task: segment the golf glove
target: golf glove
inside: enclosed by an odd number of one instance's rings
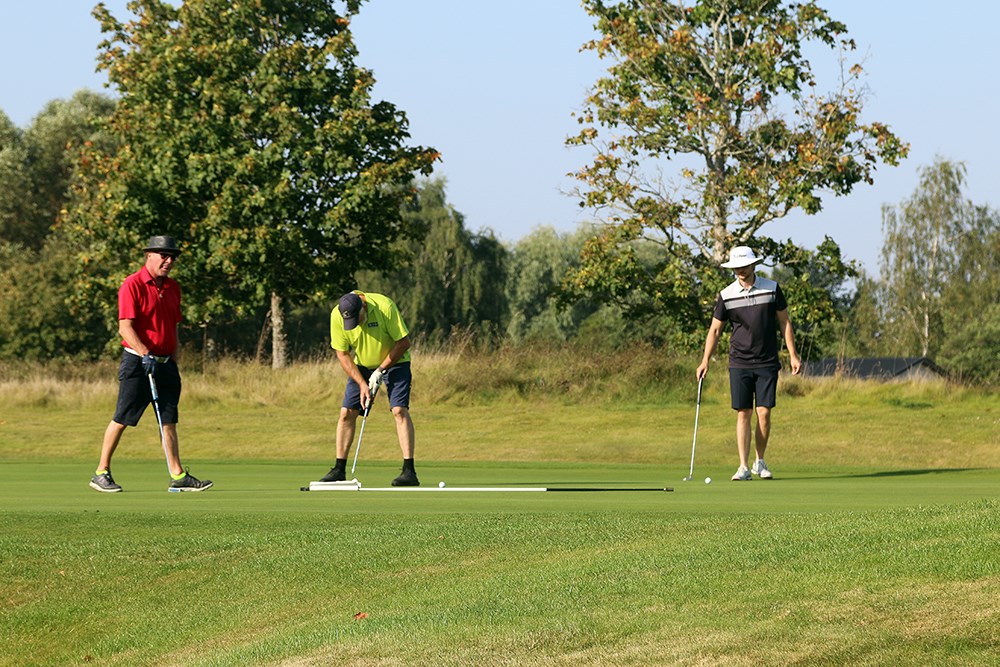
[[[384,372],[381,368],[378,368],[373,371],[369,378],[368,387],[370,393],[374,396],[375,392],[383,380]]]
[[[157,360],[150,354],[148,353],[141,358],[141,363],[145,375],[155,375],[157,364]]]

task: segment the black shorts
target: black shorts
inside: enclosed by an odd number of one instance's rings
[[[779,367],[769,367],[767,368],[729,368],[732,405],[733,410],[744,410],[753,408],[754,406],[772,408],[776,405],[776,389]]]
[[[410,388],[412,378],[409,361],[395,364],[386,371],[383,377],[383,383],[379,393],[385,393],[389,399],[390,408],[397,407],[409,408]],[[349,376],[345,392],[342,407],[354,410],[361,411],[360,394],[360,389],[357,383]],[[371,376],[373,370],[359,365],[358,369],[366,380]]]
[[[142,368],[141,357],[128,352],[123,353],[118,375],[119,389],[116,410],[112,421],[128,426],[136,426],[152,399],[150,383]],[[164,363],[158,363],[154,378],[157,389],[160,414],[163,424],[176,424],[178,420],[178,405],[181,392],[181,380],[175,361],[171,359]]]

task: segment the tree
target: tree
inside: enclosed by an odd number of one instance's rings
[[[883,206],[883,243],[881,263],[881,278],[885,290],[884,305],[896,326],[894,336],[909,350],[922,356],[935,355],[941,348],[948,308],[944,300],[947,287],[958,276],[959,249],[962,239],[972,232],[972,220],[975,210],[962,193],[966,175],[965,165],[938,158],[933,165],[920,169],[920,181],[912,196],[895,207]]]
[[[518,241],[512,249],[508,276],[507,293],[511,316],[506,331],[509,338],[516,342],[534,338],[546,340],[567,340],[576,334],[582,321],[596,309],[582,299],[567,303],[561,298],[561,286],[569,270],[578,262],[581,248],[590,231],[586,229],[570,234],[561,234],[551,227],[540,227]]]
[[[795,326],[798,352],[802,358],[807,360],[838,353],[838,337],[844,333],[842,325],[850,310],[855,294],[846,286],[847,280],[859,278],[861,274],[855,263],[843,259],[839,246],[827,235],[814,252],[802,249],[789,242],[782,249],[771,249],[769,254],[782,257],[784,262],[771,272],[771,277],[780,283],[789,303],[789,314]]]
[[[504,325],[508,309],[504,290],[508,252],[490,231],[471,233],[465,227],[464,216],[447,203],[445,180],[435,179],[420,183],[416,198],[405,206],[402,215],[408,227],[418,231],[414,237],[399,242],[399,261],[390,269],[379,272],[369,271],[358,274],[358,287],[387,293],[397,302],[407,322],[419,338],[441,341],[458,329],[492,333]]]
[[[946,324],[950,325],[958,320],[975,321],[979,315],[997,303],[997,296],[1000,292],[1000,212],[987,206],[971,204],[966,226],[956,241],[957,258],[955,272],[944,287],[944,302],[947,308]]]
[[[0,202],[0,239],[19,244],[32,250],[39,250],[68,201],[70,184],[77,154],[87,145],[105,144],[108,140],[101,130],[101,121],[112,113],[115,103],[109,96],[82,89],[67,100],[59,99],[50,101],[23,132],[16,129],[5,116],[0,115]]]
[[[21,245],[30,244],[34,236],[27,221],[36,218],[35,203],[31,195],[32,191],[31,178],[27,171],[28,153],[24,143],[23,134],[4,113],[0,111],[0,186],[0,242],[14,243]]]
[[[80,91],[68,100],[55,100],[48,103],[24,131],[17,128],[0,112],[0,356],[8,358],[37,359],[72,356],[89,347],[99,347],[103,341],[102,326],[92,310],[83,310],[72,316],[66,304],[74,283],[66,278],[66,258],[77,246],[55,242],[51,233],[61,211],[66,205],[76,156],[86,144],[104,143],[99,121],[109,115],[115,104],[110,98],[89,91]]]
[[[938,157],[933,164],[920,170],[920,181],[912,196],[896,207],[883,207],[883,248],[879,278],[861,276],[844,325],[842,341],[845,356],[931,356],[957,380],[995,386],[1000,379],[1000,339],[995,335],[1000,325],[996,296],[1000,289],[1000,212],[969,202],[962,193],[967,172],[963,164]]]
[[[969,224],[957,241],[957,260],[955,272],[944,287],[942,300],[945,309],[944,324],[944,338],[937,354],[938,360],[954,377],[996,388],[1000,383],[1000,302],[996,299],[1000,291],[1000,212],[987,206],[972,205],[968,220]]]
[[[942,348],[939,360],[954,377],[960,380],[975,382],[995,389],[1000,385],[1000,303],[994,302],[988,306],[973,319],[956,321],[954,331],[948,336],[948,344]]]
[[[374,75],[359,65],[349,24],[362,0],[335,3],[330,0],[247,0],[186,0],[178,9],[160,0],[134,0],[128,5],[136,20],[121,22],[100,4],[94,12],[108,38],[101,45],[100,65],[121,97],[109,128],[122,147],[113,153],[93,149],[84,159],[75,190],[77,198],[64,227],[90,243],[79,253],[81,294],[108,296],[134,262],[134,249],[153,233],[174,233],[185,247],[178,273],[185,278],[185,319],[208,327],[219,320],[238,317],[269,303],[272,328],[272,366],[285,365],[283,318],[288,305],[317,292],[345,290],[355,270],[390,264],[395,240],[406,233],[400,205],[411,195],[414,173],[429,173],[437,155],[432,149],[405,146],[408,136],[406,115],[388,102],[371,103]]]
[[[72,315],[67,305],[71,284],[64,279],[66,259],[75,249],[51,239],[40,249],[36,251],[18,244],[0,243],[0,358],[40,360],[77,358],[88,351],[100,350],[108,337],[105,324],[98,309],[83,309]]]
[[[966,177],[965,164],[938,157],[933,164],[920,170],[920,181],[912,196],[896,206],[883,207],[883,248],[877,301],[881,308],[884,346],[896,354],[932,356],[957,379],[993,386],[1000,380],[1000,312],[995,295],[1000,291],[1000,212],[971,202],[963,194]]]
[[[814,42],[847,55],[856,48],[845,27],[812,2],[797,4],[755,0],[701,0],[688,7],[683,2],[656,0],[584,0],[584,7],[595,19],[600,36],[583,47],[613,61],[608,76],[597,81],[578,120],[583,128],[567,142],[593,149],[593,161],[575,174],[580,183],[581,206],[595,209],[604,217],[605,227],[584,249],[581,266],[571,281],[584,292],[601,283],[614,285],[620,301],[625,293],[642,292],[659,313],[684,308],[694,293],[704,302],[704,289],[719,282],[706,273],[721,262],[731,245],[772,243],[757,234],[767,224],[799,208],[812,215],[822,208],[821,192],[845,196],[860,182],[871,183],[879,160],[894,166],[909,150],[882,122],[862,123],[860,116],[865,98],[861,65],[842,62],[841,80],[833,91],[822,95],[803,48]],[[658,243],[665,259],[651,271],[635,260],[635,241]]]
[[[835,355],[838,359],[854,357],[876,357],[899,356],[899,352],[890,348],[888,338],[884,335],[885,329],[880,298],[881,287],[878,279],[860,271],[856,281],[856,286],[844,315],[835,325],[836,348]]]

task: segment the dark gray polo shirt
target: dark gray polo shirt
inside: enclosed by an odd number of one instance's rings
[[[775,281],[756,276],[754,284],[749,288],[742,287],[737,279],[718,295],[712,316],[723,322],[730,322],[733,327],[730,345],[729,368],[762,368],[771,367],[780,368],[778,353],[777,322],[776,313],[787,309],[787,303],[779,286]]]

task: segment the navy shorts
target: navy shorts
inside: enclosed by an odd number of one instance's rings
[[[776,387],[779,370],[778,366],[768,368],[729,368],[732,405],[733,410],[744,410],[753,408],[754,406],[772,408],[776,405]]]
[[[390,408],[401,407],[409,409],[410,390],[412,377],[409,362],[395,364],[386,371],[383,377],[383,383],[378,393],[385,393],[389,399]],[[344,396],[342,407],[360,412],[362,408],[360,401],[360,389],[357,383],[349,376]],[[359,365],[358,369],[367,381],[374,369],[369,369]]]
[[[148,378],[143,371],[140,357],[128,352],[123,353],[118,375],[119,389],[116,410],[112,421],[128,426],[136,426],[152,399],[152,394]],[[161,418],[164,424],[176,424],[178,420],[178,405],[181,392],[181,379],[175,360],[171,359],[164,363],[158,363],[154,378],[157,387],[158,401]]]

